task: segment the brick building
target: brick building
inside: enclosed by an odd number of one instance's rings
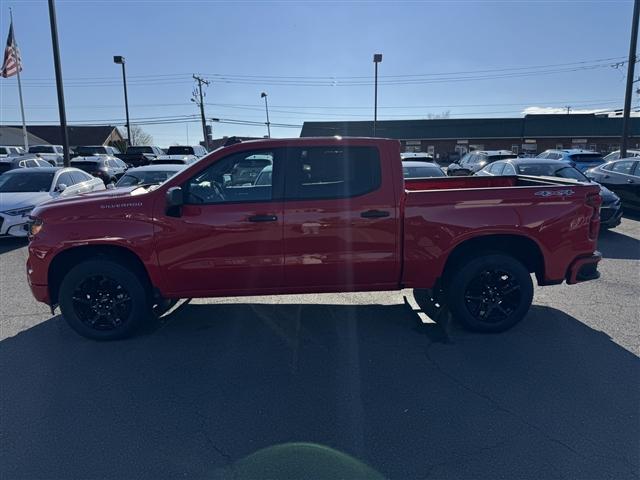
[[[619,148],[623,119],[593,114],[554,114],[550,115],[527,115],[520,118],[394,120],[378,121],[376,126],[377,136],[401,140],[403,151],[427,152],[442,160],[463,154],[471,150],[491,150],[504,149],[519,153],[536,154],[548,149],[561,148],[583,148],[607,153]],[[342,122],[304,122],[300,137],[319,136],[372,136],[372,121],[346,121]],[[640,117],[632,117],[630,131],[632,148],[640,147]]]

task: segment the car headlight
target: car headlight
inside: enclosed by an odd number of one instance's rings
[[[26,216],[36,207],[34,206],[26,206],[28,207],[24,207],[16,209],[8,210],[1,213],[3,213],[12,216]]]
[[[28,223],[28,234],[29,238],[30,238],[36,235],[41,231],[43,227],[43,223],[42,219],[30,217],[30,219]]]

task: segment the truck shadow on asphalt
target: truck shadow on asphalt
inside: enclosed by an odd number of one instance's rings
[[[28,243],[26,238],[0,238],[0,254],[6,253],[17,249],[25,247]]]
[[[638,378],[639,359],[603,334],[556,309],[534,305],[524,323],[501,335],[476,335],[454,329],[447,334],[438,325],[421,323],[415,312],[405,305],[237,304],[191,304],[169,316],[156,331],[122,342],[96,343],[76,336],[58,316],[0,342],[3,447],[0,451],[1,477],[76,478],[109,477],[122,478],[229,477],[232,463],[261,448],[290,441],[316,442],[353,455],[390,478],[635,478],[638,468],[640,384]]]
[[[640,240],[613,230],[608,230],[604,231],[601,231],[598,240],[598,250],[600,250],[604,258],[615,259],[623,259],[636,260],[640,259]]]

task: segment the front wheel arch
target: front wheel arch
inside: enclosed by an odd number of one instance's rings
[[[61,283],[67,273],[76,265],[84,261],[99,258],[104,258],[121,263],[134,271],[141,279],[151,292],[153,291],[153,285],[148,272],[142,260],[133,252],[127,248],[122,246],[106,245],[91,245],[74,247],[64,250],[56,255],[49,266],[48,273],[48,282],[51,305],[58,304],[59,291]]]

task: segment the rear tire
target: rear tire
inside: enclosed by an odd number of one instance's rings
[[[530,308],[533,297],[533,286],[531,275],[521,262],[510,256],[501,254],[487,254],[461,264],[460,268],[453,272],[447,286],[447,305],[454,319],[468,330],[479,332],[502,332],[512,327],[524,318]]]
[[[145,281],[138,274],[116,261],[108,259],[87,260],[72,268],[62,281],[59,290],[59,302],[62,314],[70,326],[80,335],[95,340],[114,340],[129,337],[151,316],[151,307]]]

